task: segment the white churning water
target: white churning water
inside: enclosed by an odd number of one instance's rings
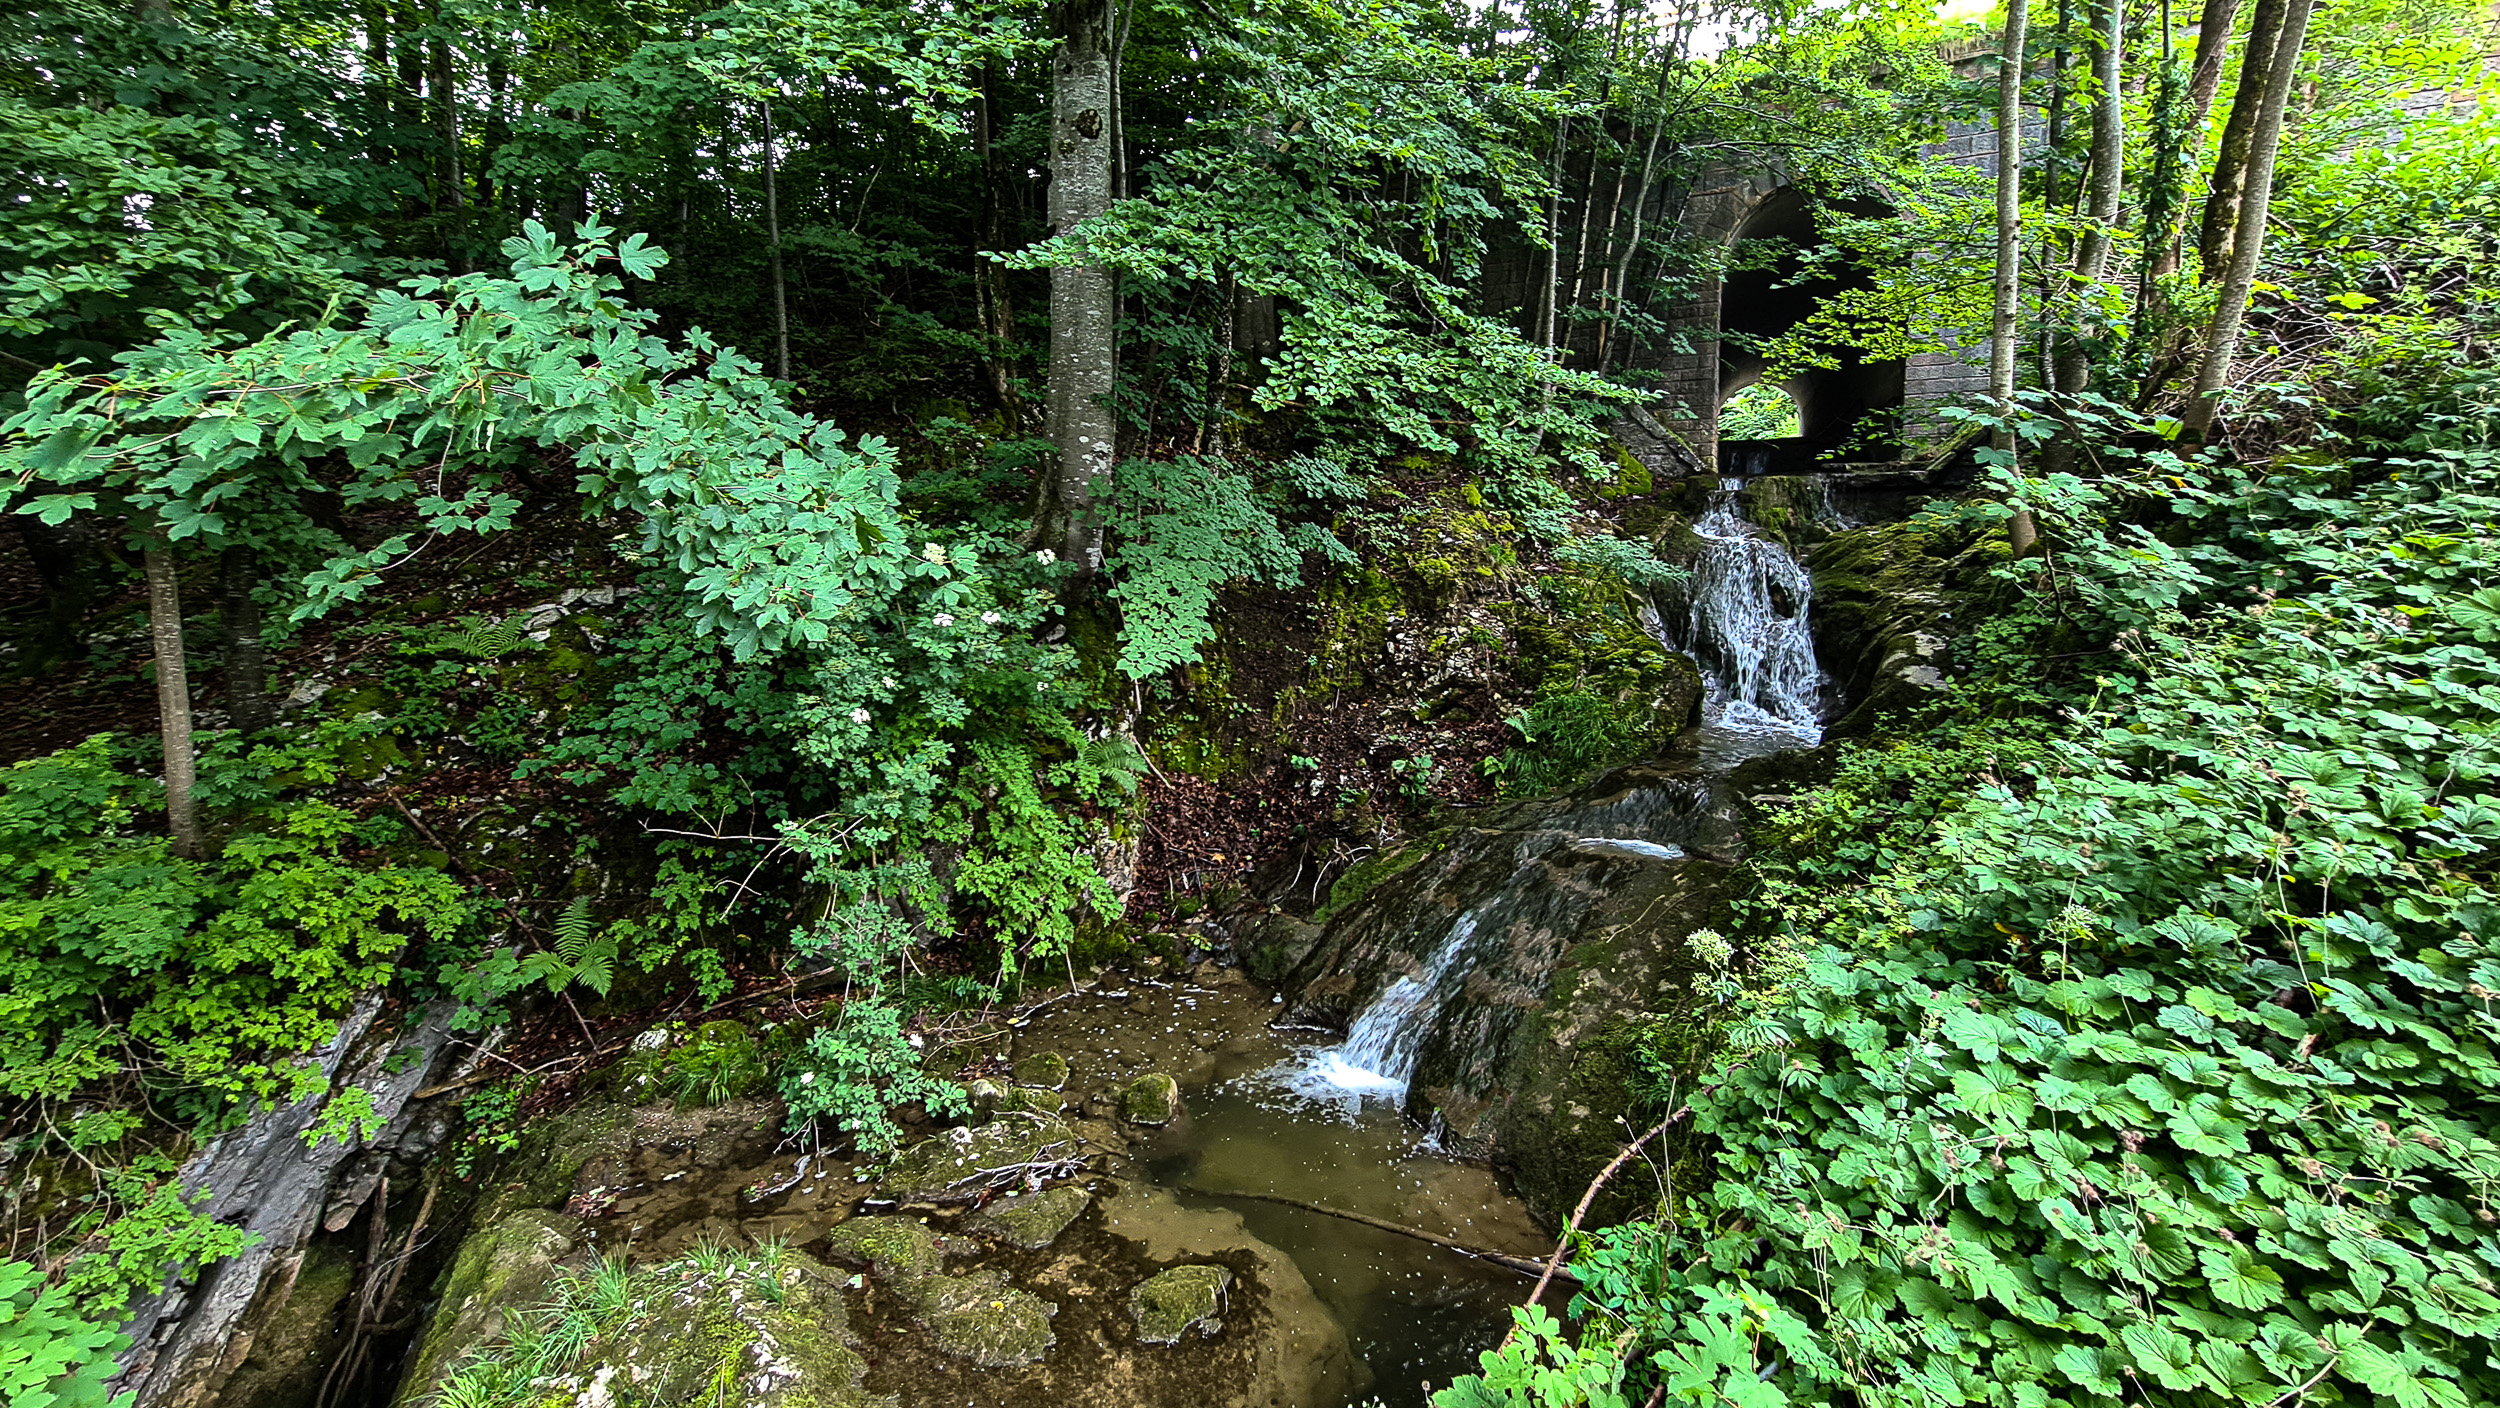
[[[1743,515],[1739,493],[1743,479],[1721,478],[1694,530],[1704,542],[1686,588],[1682,622],[1660,621],[1661,637],[1696,660],[1706,680],[1705,727],[1744,740],[1743,753],[1812,746],[1820,739],[1819,696],[1822,679],[1807,623],[1813,587],[1809,573],[1778,543],[1763,538]]]
[[[1475,932],[1478,919],[1472,911],[1460,915],[1415,973],[1400,976],[1354,1018],[1344,1043],[1315,1050],[1273,1072],[1272,1081],[1291,1094],[1354,1112],[1365,1098],[1403,1102],[1421,1047],[1440,1011],[1464,977],[1459,962]]]

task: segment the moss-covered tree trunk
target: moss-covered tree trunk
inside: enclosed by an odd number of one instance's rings
[[[1104,528],[1095,501],[1096,486],[1113,470],[1118,426],[1110,404],[1116,365],[1117,287],[1113,271],[1092,259],[1063,262],[1051,270],[1050,313],[1049,435],[1058,452],[1035,518],[1040,539],[1086,578],[1101,566]],[[1114,158],[1112,7],[1108,0],[1060,0],[1051,9],[1060,44],[1054,59],[1049,213],[1054,234],[1065,234],[1110,208]]]

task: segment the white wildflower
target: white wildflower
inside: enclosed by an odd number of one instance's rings
[[[931,564],[944,565],[947,561],[947,551],[943,545],[933,542],[923,546],[921,556]]]
[[[812,1085],[816,1078],[816,1073],[811,1071],[802,1073],[800,1077],[800,1083],[803,1085]]]
[[[939,628],[951,628],[954,624],[954,619],[952,615],[947,613],[939,613],[933,619],[933,624]]]
[[[1055,552],[1049,549],[1042,549],[1035,554],[1036,561],[1045,567],[1053,565],[1057,560]]]
[[[1002,620],[1001,613],[994,611],[984,612],[981,619],[984,624],[995,626]]]
[[[871,717],[870,713],[866,708],[862,707],[853,709],[850,716],[852,723],[860,725],[869,724]]]

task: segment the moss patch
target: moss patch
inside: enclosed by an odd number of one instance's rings
[[[879,1196],[910,1202],[971,1202],[987,1190],[996,1171],[1033,1163],[1046,1156],[1075,1152],[1075,1135],[1063,1121],[1019,1113],[976,1128],[958,1128],[908,1147],[894,1158],[877,1182]]]
[[[1054,1052],[1039,1052],[1022,1058],[1014,1063],[1013,1074],[1016,1085],[1055,1091],[1064,1089],[1070,1074],[1070,1065],[1064,1056]]]
[[[1049,1324],[1057,1308],[1029,1292],[1006,1284],[1003,1272],[989,1271],[965,1277],[939,1277],[925,1283],[919,1294],[919,1317],[939,1350],[987,1367],[1007,1367],[1034,1362],[1044,1357],[1056,1341]]]

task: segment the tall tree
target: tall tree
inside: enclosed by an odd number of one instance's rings
[[[1050,270],[1049,436],[1056,449],[1055,471],[1045,479],[1036,520],[1040,540],[1085,578],[1101,567],[1104,526],[1096,505],[1096,487],[1115,467],[1117,421],[1110,404],[1116,373],[1118,301],[1115,271],[1097,258],[1079,257],[1060,262]],[[1052,61],[1051,166],[1048,211],[1053,233],[1064,235],[1111,208],[1114,170],[1114,13],[1110,0],[1058,0],[1050,7],[1058,45]]]
[[[2093,89],[2089,165],[2083,213],[2086,223],[2075,254],[2073,287],[2081,317],[2063,335],[2053,369],[2055,389],[2065,393],[2081,392],[2090,384],[2090,364],[2084,332],[2110,259],[2123,188],[2126,139],[2123,108],[2123,50],[2126,7],[2121,0],[2094,0],[2091,23]]]
[[[2027,0],[2008,0],[1998,82],[1995,224],[1996,241],[1989,392],[2000,421],[1994,433],[1994,448],[2010,460],[2016,451],[2013,423],[2021,264],[2021,180],[2023,129],[2022,87],[2028,17]],[[2018,510],[2008,524],[2010,544],[2018,555],[2028,551],[2038,534],[2029,510]]]
[[[2202,277],[2208,285],[2222,277],[2231,260],[2233,234],[2241,227],[2240,216],[2257,129],[2260,125],[2273,62],[2287,16],[2287,0],[2257,0],[2238,75],[2238,88],[2217,149],[2208,197],[2202,215],[2199,248]]]
[[[2229,376],[2246,307],[2252,293],[2265,240],[2265,224],[2284,119],[2315,0],[2284,0],[2279,32],[2266,58],[2264,93],[2252,118],[2249,152],[2237,201],[2237,214],[2227,235],[2229,256],[2191,397],[2182,418],[2189,438],[2201,442],[2210,435],[2220,395]],[[2256,61],[2258,49],[2254,36],[2245,65]]]

